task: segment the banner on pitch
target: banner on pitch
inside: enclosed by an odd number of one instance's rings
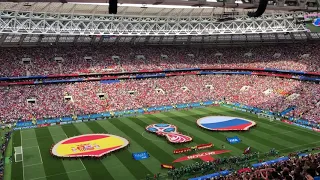
[[[231,137],[227,137],[227,141],[231,144],[236,144],[241,142],[240,138],[238,136],[235,136]]]
[[[165,164],[161,164],[161,168],[170,169],[175,169],[175,167],[171,165]]]
[[[192,151],[193,150],[199,150],[213,147],[213,144],[211,143],[207,143],[209,144],[201,144],[196,146],[184,148],[174,150],[173,152],[174,154],[178,154]]]
[[[149,158],[150,156],[147,151],[143,152],[132,153],[132,157],[136,160],[141,160]]]
[[[241,142],[240,138],[237,136],[233,136],[235,137],[228,137],[226,138],[229,143],[232,144],[236,144]]]

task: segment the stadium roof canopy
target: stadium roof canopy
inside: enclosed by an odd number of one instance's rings
[[[245,14],[249,11],[254,11],[258,7],[259,0],[119,0],[118,7],[118,15],[147,16],[206,16],[221,15],[225,13],[229,14],[234,13],[234,15],[240,15]],[[43,2],[36,0],[28,0],[28,2],[24,2],[24,0],[18,0],[3,2],[0,1],[0,10],[30,11],[35,12],[73,13],[76,14],[108,14],[108,3],[104,0],[50,0],[50,2],[43,0]],[[303,0],[274,0],[274,3],[268,4],[267,13],[289,11],[309,11],[316,10],[316,1],[320,1],[320,0],[311,0],[307,1]],[[308,4],[302,4],[302,2],[306,3]]]
[[[118,0],[118,15],[108,15],[108,3],[102,2],[108,0],[43,0],[43,2],[28,0],[30,2],[20,2],[26,0],[15,0],[15,2],[0,0],[0,46],[32,46],[39,45],[87,43],[96,44],[107,43],[155,44],[175,45],[196,44],[214,44],[218,45],[252,43],[263,43],[309,41],[319,41],[320,33],[308,33],[303,25],[295,23],[295,18],[302,18],[306,15],[300,8],[299,1],[292,5],[293,0],[274,0],[274,4],[270,4],[266,13],[253,21],[247,15],[241,16],[249,11],[255,11],[260,0],[230,0],[122,0]],[[218,21],[221,15],[228,16],[235,15],[234,20],[223,22]],[[306,2],[315,2],[315,0],[300,0]],[[304,6],[309,10],[318,8]],[[256,1],[251,3],[245,1]]]

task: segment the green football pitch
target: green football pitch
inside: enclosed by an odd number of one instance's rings
[[[269,151],[271,148],[275,148],[283,154],[320,145],[320,133],[313,132],[296,126],[290,125],[277,121],[270,121],[266,119],[260,119],[255,115],[243,112],[233,110],[223,107],[210,107],[189,110],[165,112],[161,113],[119,118],[81,123],[77,123],[65,125],[23,130],[14,132],[12,142],[12,148],[22,146],[23,152],[22,162],[13,162],[6,166],[11,166],[11,173],[6,173],[6,180],[110,180],[138,180],[145,179],[147,174],[165,173],[168,171],[161,169],[160,164],[171,164],[171,162],[185,154],[173,154],[174,149],[193,146],[198,144],[213,143],[215,147],[205,150],[200,150],[203,152],[220,149],[224,144],[226,149],[232,151],[219,156],[224,156],[241,155],[246,148],[250,145],[252,151],[264,153]],[[91,134],[93,133],[105,133],[117,135],[128,139],[131,144],[127,149],[117,152],[101,160],[91,160],[87,159],[77,160],[64,160],[51,157],[49,150],[51,145],[69,137],[84,134]],[[202,129],[196,125],[197,119],[207,116],[214,116],[223,115],[228,116],[241,117],[255,121],[258,125],[247,132],[214,132]],[[180,145],[174,145],[167,143],[166,139],[144,131],[146,126],[154,123],[168,123],[176,125],[181,133],[191,136],[194,140],[192,143]],[[150,154],[150,158],[139,161],[132,160],[132,153],[146,151]],[[240,144],[231,145],[226,142],[226,137],[234,136],[236,135],[242,140]],[[177,167],[195,162],[199,160],[190,160],[175,164],[173,164]]]

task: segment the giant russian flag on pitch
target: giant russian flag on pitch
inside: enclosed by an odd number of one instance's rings
[[[247,130],[256,124],[255,122],[245,119],[236,117],[224,116],[207,116],[209,117],[205,117],[198,120],[197,123],[199,126],[209,130],[218,131],[222,131],[239,130]]]

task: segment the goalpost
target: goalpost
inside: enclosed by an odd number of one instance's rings
[[[14,147],[14,152],[15,162],[22,162],[23,160],[23,155],[22,146],[18,146],[20,147]]]
[[[262,113],[258,113],[258,117],[261,118],[269,119],[270,122],[271,120],[271,122],[275,120],[275,116],[273,115]]]

